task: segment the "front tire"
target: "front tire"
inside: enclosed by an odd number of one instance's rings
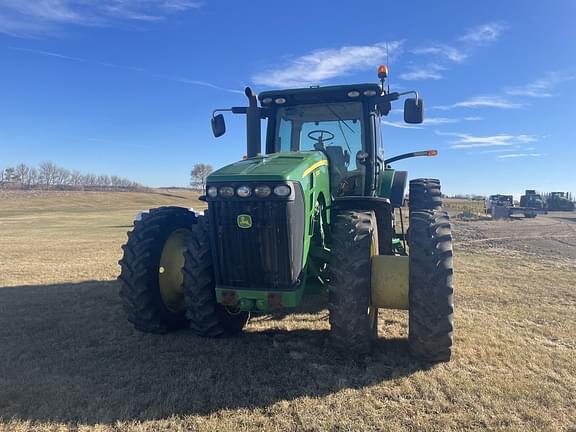
[[[198,222],[193,228],[193,233],[185,253],[185,262],[182,270],[184,278],[184,289],[187,312],[190,327],[195,334],[205,337],[211,337],[230,336],[238,333],[243,329],[249,318],[249,313],[245,312],[232,310],[216,302],[214,271],[209,236],[209,224],[206,216],[198,216]]]
[[[351,211],[343,211],[335,215],[332,226],[331,251],[329,264],[330,280],[329,284],[330,336],[332,344],[336,349],[360,355],[368,353],[371,348],[371,342],[377,333],[377,309],[370,307],[371,279],[371,257],[378,254],[378,243],[376,227],[376,219],[373,212]]]
[[[183,263],[183,250],[196,222],[196,215],[187,209],[178,207],[161,207],[142,214],[142,218],[134,223],[134,228],[128,235],[128,242],[123,246],[124,254],[120,262],[121,272],[118,278],[121,284],[120,295],[128,319],[138,330],[154,333],[164,333],[185,327],[188,321],[185,315],[184,299],[181,287],[180,269]]]
[[[440,209],[440,184],[438,180],[423,179],[411,182],[410,199],[409,250],[410,267],[409,282],[409,346],[414,355],[426,361],[437,362],[449,361],[451,357],[453,337],[453,261],[451,228],[448,214]]]

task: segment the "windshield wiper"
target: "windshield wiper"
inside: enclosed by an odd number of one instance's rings
[[[344,132],[342,128],[341,123],[343,123],[347,126],[348,126],[345,121],[341,120],[338,120],[338,126],[341,133],[343,137],[347,147],[350,154],[352,154],[352,153],[351,149]],[[351,128],[350,130],[354,133],[355,133]]]
[[[347,124],[345,120],[343,120],[341,116],[330,107],[330,105],[326,103],[324,103],[325,105],[333,115],[337,117],[338,119],[340,130],[342,130],[340,124],[340,122],[344,123],[344,124],[352,133],[356,133],[355,132],[351,126]]]
[[[330,105],[319,98],[320,100],[325,106],[334,116],[338,118],[338,126],[341,133],[344,139],[346,145],[350,154],[352,154],[352,151],[346,137],[341,125],[342,123],[354,134],[356,133],[355,132],[351,126],[347,124],[345,120],[335,111],[333,109]]]

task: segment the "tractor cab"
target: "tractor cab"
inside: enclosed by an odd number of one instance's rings
[[[250,107],[237,107],[215,110],[212,119],[212,126],[215,137],[222,135],[226,129],[222,114],[215,114],[221,111],[247,114],[247,158],[255,157],[261,153],[262,147],[260,141],[261,119],[267,120],[265,154],[313,152],[321,152],[328,161],[330,192],[333,197],[378,195],[378,176],[386,167],[385,161],[377,157],[380,146],[380,118],[390,112],[392,102],[407,94],[415,94],[415,98],[405,99],[404,118],[407,123],[421,123],[423,119],[423,103],[416,92],[392,93],[384,91],[381,85],[369,83],[270,91],[261,93],[257,97],[249,87],[245,91],[250,103]],[[406,157],[428,155],[432,154],[419,152],[402,156]]]
[[[259,95],[260,102],[269,111],[266,147],[266,153],[285,152],[319,151],[325,154],[330,166],[330,187],[333,197],[372,195],[374,183],[371,179],[375,174],[378,161],[376,155],[379,137],[378,131],[380,115],[387,115],[389,111],[389,103],[378,104],[383,91],[378,84],[357,84],[265,92]]]

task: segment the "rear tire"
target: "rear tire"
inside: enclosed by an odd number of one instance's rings
[[[331,331],[330,336],[332,344],[336,349],[360,355],[368,353],[371,348],[371,341],[377,333],[377,309],[370,310],[371,276],[371,256],[378,254],[378,243],[376,227],[376,219],[373,212],[349,211],[342,211],[335,215],[332,223],[331,250],[329,265],[330,280],[329,285],[329,302]]]
[[[164,333],[185,327],[188,321],[185,315],[183,304],[180,310],[169,309],[163,300],[160,287],[160,261],[165,244],[172,234],[180,230],[191,230],[196,221],[196,215],[187,209],[178,207],[161,207],[142,214],[141,220],[135,222],[133,230],[128,233],[128,241],[123,247],[124,253],[123,258],[119,261],[121,272],[118,278],[121,284],[120,295],[127,318],[136,328],[142,331],[154,333]]]
[[[412,354],[424,360],[434,362],[449,361],[451,356],[453,332],[453,261],[451,228],[447,213],[440,210],[440,184],[438,180],[422,179],[411,182],[410,199],[409,254],[410,264],[409,287],[409,343]],[[417,204],[426,207],[416,207]]]
[[[216,302],[214,271],[209,236],[209,224],[206,216],[198,216],[198,222],[193,228],[193,233],[185,255],[185,261],[183,269],[184,282],[183,284],[188,317],[190,327],[195,334],[205,337],[231,336],[241,331],[249,319],[249,313],[240,311],[235,312]]]
[[[410,211],[415,210],[420,210],[424,209],[428,210],[439,209],[442,205],[440,180],[436,179],[423,179],[415,179],[410,181],[409,192],[409,207]]]

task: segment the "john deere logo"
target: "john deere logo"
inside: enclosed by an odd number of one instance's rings
[[[237,224],[239,228],[248,229],[252,227],[252,219],[250,215],[246,214],[241,214],[237,216]]]

